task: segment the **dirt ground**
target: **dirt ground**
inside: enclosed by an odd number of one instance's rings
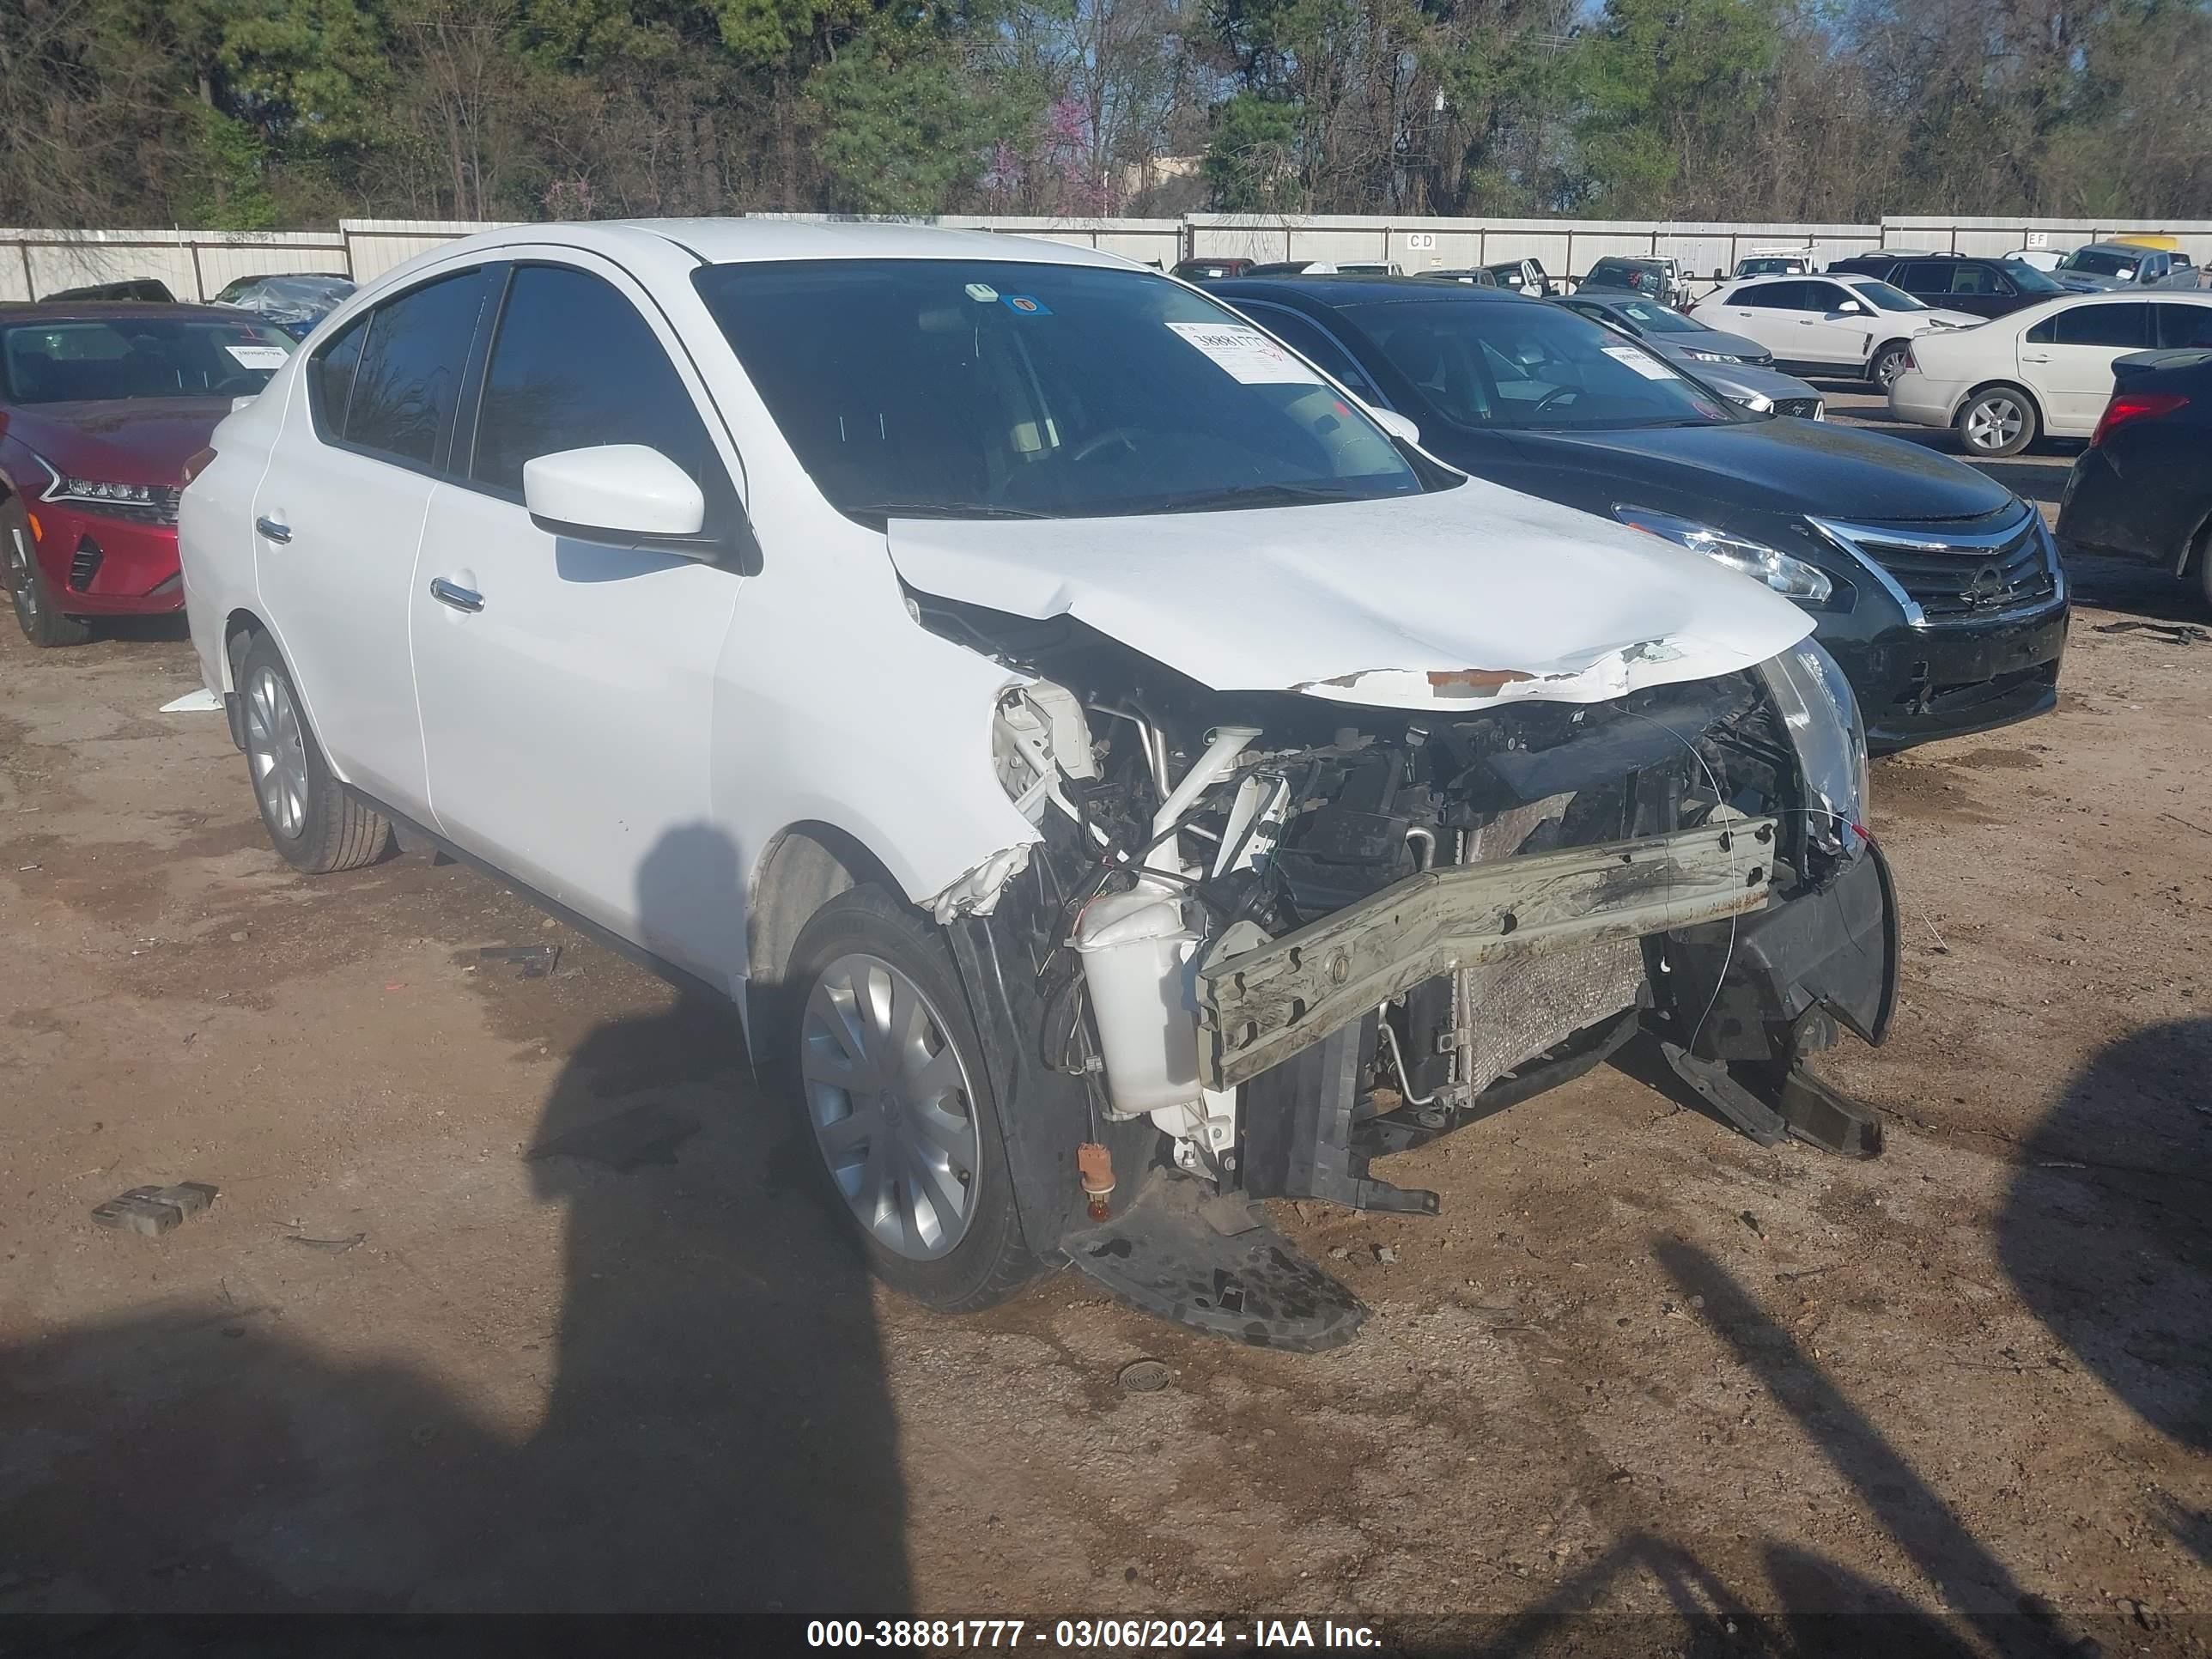
[[[155,712],[198,680],[173,630],[46,654],[0,641],[0,1611],[772,1607],[836,1616],[1218,1613],[1485,1621],[1422,1626],[1517,1650],[1808,1651],[1808,1613],[1887,1613],[1892,1647],[2197,1652],[2212,1639],[2212,647],[2107,624],[2207,619],[2159,575],[2084,564],[2061,708],[2037,722],[1878,763],[1873,808],[1909,914],[1903,1011],[1887,1048],[1841,1049],[1829,1070],[1884,1112],[1888,1152],[1868,1164],[1753,1144],[1611,1068],[1382,1169],[1445,1198],[1433,1220],[1285,1206],[1283,1221],[1374,1310],[1353,1346],[1305,1358],[1213,1344],[1122,1310],[1067,1273],[988,1316],[933,1318],[872,1289],[795,1176],[806,1150],[749,1082],[732,1017],[686,1000],[459,866],[410,857],[321,881],[297,878],[268,850],[219,716]],[[128,1187],[192,1178],[222,1188],[210,1213],[158,1241],[95,1229],[89,1208]],[[478,946],[558,944],[556,971],[529,980]],[[2054,501],[2063,455],[2002,467],[2014,486]],[[1164,1362],[1167,1386],[1138,1394],[1117,1380],[1140,1357]],[[570,1138],[614,1119],[623,1146]]]

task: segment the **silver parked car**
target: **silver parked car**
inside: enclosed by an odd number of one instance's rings
[[[1637,294],[1582,291],[1554,301],[1629,335],[1740,405],[1754,410],[1819,420],[1825,417],[1824,397],[1813,386],[1772,368],[1772,354],[1755,341],[1711,328],[1670,307]]]

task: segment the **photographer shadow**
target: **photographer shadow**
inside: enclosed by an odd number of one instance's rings
[[[783,1612],[857,1619],[897,1614],[910,1604],[897,1437],[865,1265],[815,1183],[795,1118],[753,1088],[734,1008],[696,990],[594,1029],[574,1048],[547,1097],[529,1157],[534,1193],[567,1208],[560,1309],[544,1417],[519,1440],[457,1395],[421,1361],[351,1364],[284,1334],[282,1310],[199,1303],[166,1304],[0,1348],[1,1612]],[[737,857],[719,830],[675,830],[642,860],[637,883],[647,932],[735,904]],[[407,1332],[408,1346],[467,1336],[450,1322]],[[536,1363],[519,1353],[497,1362],[512,1376]]]

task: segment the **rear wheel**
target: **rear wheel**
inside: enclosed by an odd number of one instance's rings
[[[1902,342],[1892,342],[1881,348],[1870,361],[1868,378],[1886,392],[1902,372],[1910,353],[1908,346]]]
[[[786,1091],[793,1095],[831,1201],[849,1218],[875,1273],[900,1292],[942,1312],[971,1311],[1006,1300],[1041,1270],[1021,1231],[985,1058],[949,953],[933,925],[877,886],[860,886],[830,902],[805,926],[793,950],[775,1042]]]
[[[2212,521],[2209,521],[2199,532],[2193,544],[2191,568],[2203,600],[2208,608],[2212,608]]]
[[[288,671],[270,639],[257,634],[246,651],[239,672],[246,751],[258,804],[272,843],[290,865],[307,873],[326,873],[362,866],[384,855],[392,840],[387,821],[345,793],[334,778],[304,717]]]
[[[2033,402],[2027,393],[2015,386],[1998,386],[1978,392],[1960,409],[1955,425],[1962,445],[1970,455],[1978,458],[2000,458],[2013,455],[2026,448],[2037,436],[2039,422]]]
[[[65,615],[56,608],[53,593],[34,556],[27,517],[19,502],[10,501],[0,507],[0,556],[4,556],[5,580],[21,630],[30,643],[41,648],[82,644],[91,637],[91,626],[82,619]]]

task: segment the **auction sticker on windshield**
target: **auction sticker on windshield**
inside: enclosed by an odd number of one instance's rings
[[[1322,385],[1321,376],[1256,328],[1248,325],[1170,322],[1165,325],[1241,383]]]
[[[1601,350],[1644,378],[1655,380],[1667,380],[1674,378],[1671,371],[1636,348],[1626,346],[1603,346]]]
[[[224,349],[240,367],[251,370],[272,370],[283,367],[289,355],[285,349],[274,346],[228,346]]]

